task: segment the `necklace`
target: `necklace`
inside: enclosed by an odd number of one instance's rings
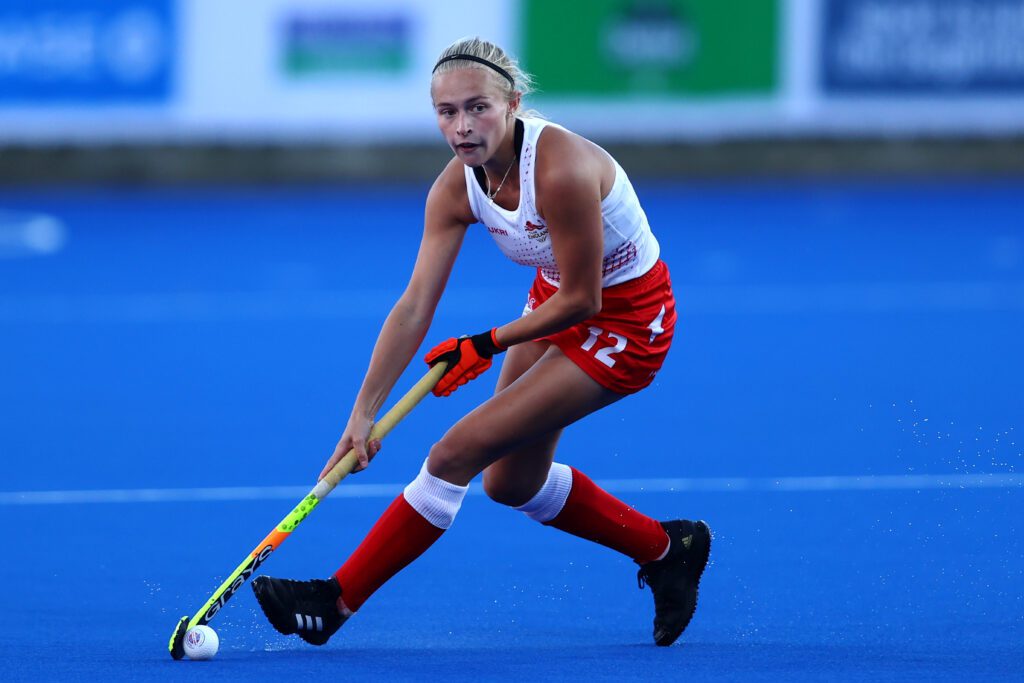
[[[512,167],[513,167],[517,159],[515,154],[502,179],[495,190],[491,193],[491,184],[489,176],[485,170],[485,176],[487,180],[487,197],[493,204],[495,196],[499,193],[508,177]]]

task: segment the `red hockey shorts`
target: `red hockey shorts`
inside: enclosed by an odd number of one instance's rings
[[[637,392],[650,384],[661,367],[670,348],[677,316],[668,267],[660,259],[651,270],[638,278],[602,290],[602,309],[596,316],[541,340],[553,343],[569,358],[600,385],[617,393],[628,394]],[[538,272],[530,291],[525,313],[532,311],[556,292],[557,288],[546,281]]]

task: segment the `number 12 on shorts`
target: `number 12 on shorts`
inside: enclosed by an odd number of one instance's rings
[[[615,341],[615,345],[601,348],[594,353],[596,360],[610,368],[614,366],[616,360],[610,357],[624,350],[627,345],[627,338],[612,332],[607,332],[598,327],[590,326],[589,329],[590,335],[581,346],[582,350],[589,352],[594,348],[599,337],[603,334]]]
[[[603,335],[615,342],[613,346],[605,346],[597,350],[594,354],[595,359],[610,368],[614,366],[617,360],[611,357],[627,348],[627,337],[608,331],[596,326],[589,326],[589,336],[581,345],[582,351],[589,352],[595,347],[599,338]],[[666,313],[666,309],[663,305],[656,318],[646,327],[651,331],[649,343],[653,343],[655,338],[665,331],[661,324]]]

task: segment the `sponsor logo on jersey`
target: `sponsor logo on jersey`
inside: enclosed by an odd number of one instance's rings
[[[525,226],[526,234],[528,238],[543,242],[547,240],[548,236],[548,230],[546,224],[536,224],[528,220],[527,219]]]
[[[509,236],[508,231],[504,229],[495,227],[487,226],[488,231],[493,234],[497,234],[503,236]]]

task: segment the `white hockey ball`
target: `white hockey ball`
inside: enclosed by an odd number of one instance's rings
[[[188,630],[184,637],[184,651],[189,658],[195,660],[210,660],[217,654],[219,647],[219,637],[213,629],[204,625],[199,625]]]

